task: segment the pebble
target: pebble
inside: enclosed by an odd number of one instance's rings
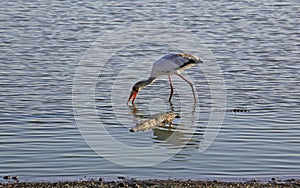
[[[7,179],[5,180],[11,179],[11,176],[4,176],[3,179]]]
[[[121,182],[117,185],[120,187],[125,187],[127,185],[123,182]]]
[[[17,176],[13,176],[12,179],[14,180],[18,180],[18,177]]]

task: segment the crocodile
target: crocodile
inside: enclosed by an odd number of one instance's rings
[[[170,126],[172,126],[172,121],[176,118],[180,116],[176,113],[172,112],[168,112],[166,113],[161,113],[152,115],[149,119],[150,120],[147,120],[137,123],[136,126],[130,129],[130,132],[145,131],[151,129],[152,129],[159,126],[163,126],[167,124]]]

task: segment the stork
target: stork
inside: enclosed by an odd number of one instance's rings
[[[179,53],[170,53],[172,54],[167,54],[163,56],[159,59],[153,64],[152,69],[150,76],[147,80],[143,80],[136,83],[134,85],[130,94],[129,98],[127,102],[128,106],[131,99],[134,106],[134,102],[140,90],[151,84],[159,77],[163,75],[167,75],[169,80],[171,91],[171,93],[169,97],[170,102],[174,92],[174,88],[172,82],[171,76],[176,75],[183,79],[186,82],[191,86],[195,102],[196,102],[196,98],[193,83],[186,78],[182,75],[181,76],[180,72],[195,65],[195,64],[202,63],[204,62],[197,56],[191,54]]]

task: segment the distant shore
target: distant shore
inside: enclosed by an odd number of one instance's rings
[[[274,179],[268,182],[262,182],[254,180],[245,182],[231,182],[217,181],[183,180],[162,180],[154,179],[144,180],[128,179],[124,179],[120,178],[120,180],[114,181],[103,181],[102,178],[97,179],[80,181],[58,182],[5,182],[0,183],[0,188],[31,187],[57,188],[64,187],[96,187],[103,188],[122,187],[143,188],[172,187],[214,187],[218,188],[225,187],[243,187],[252,188],[273,187],[277,188],[296,187],[300,187],[300,179],[289,179],[284,181],[280,180],[278,181]]]

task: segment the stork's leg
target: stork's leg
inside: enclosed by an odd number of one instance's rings
[[[197,100],[196,99],[195,90],[194,92],[194,87],[193,83],[186,78],[180,74],[175,74],[184,80],[185,81],[191,86],[194,98],[195,104]]]
[[[172,95],[173,97],[174,89],[172,82],[171,75],[168,75],[170,85],[171,91],[170,98],[169,96],[169,101],[171,101]]]

